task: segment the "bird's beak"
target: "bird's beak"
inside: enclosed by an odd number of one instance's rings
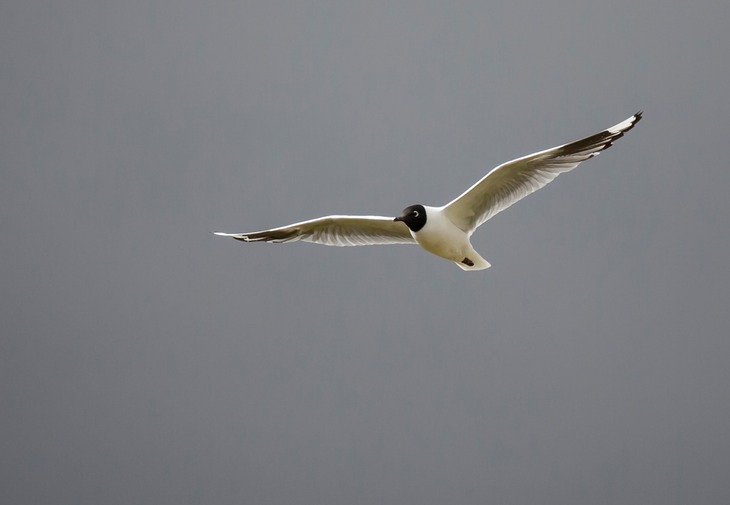
[[[403,221],[403,217],[402,216],[398,216],[393,219],[394,222],[401,221],[401,222]]]

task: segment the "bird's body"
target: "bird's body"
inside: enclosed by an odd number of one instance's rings
[[[280,243],[300,240],[329,246],[349,246],[383,244],[417,244],[430,253],[452,261],[464,270],[483,270],[491,265],[475,251],[470,242],[471,235],[481,224],[526,196],[548,184],[560,174],[571,170],[583,161],[594,157],[631,129],[643,116],[639,113],[608,129],[583,139],[516,159],[498,166],[453,201],[441,207],[435,207],[418,204],[407,207],[399,217],[337,215],[324,217],[263,231],[247,233],[227,233],[215,232],[216,235],[227,236],[246,242],[267,242]]]
[[[487,268],[491,265],[475,251],[469,240],[470,234],[466,233],[455,225],[446,215],[443,207],[434,207],[419,205],[411,207],[426,217],[424,225],[416,231],[409,227],[410,232],[415,241],[423,248],[431,253],[454,262],[464,270],[482,270]],[[395,218],[408,224],[406,211],[406,216]]]

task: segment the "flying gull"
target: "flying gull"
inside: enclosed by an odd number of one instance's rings
[[[245,233],[232,233],[214,232],[215,235],[231,237],[244,242],[261,242],[280,243],[302,241],[331,246],[354,246],[384,244],[418,244],[426,251],[451,261],[465,271],[489,269],[490,264],[474,250],[470,242],[471,235],[481,224],[533,192],[545,186],[560,174],[572,170],[582,162],[598,155],[635,126],[642,119],[642,112],[638,112],[625,121],[587,138],[518,158],[498,166],[450,203],[440,207],[417,204],[406,207],[399,217],[339,215],[326,216],[267,230]]]

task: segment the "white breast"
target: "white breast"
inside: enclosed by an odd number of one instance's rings
[[[468,235],[452,223],[443,213],[441,208],[431,207],[425,207],[427,219],[424,227],[417,232],[412,232],[413,237],[426,250],[436,255],[453,261],[460,262],[463,258],[468,256],[473,253],[473,249],[469,241]]]

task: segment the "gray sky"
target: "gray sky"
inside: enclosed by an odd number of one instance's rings
[[[728,168],[730,7],[726,1],[509,2],[171,1],[10,0],[0,6],[0,280],[2,285],[0,363],[0,502],[16,504],[244,503],[352,504],[716,504],[730,501],[730,300]],[[307,244],[259,245],[214,238],[209,230],[250,231],[332,213],[398,214],[408,203],[444,204],[501,162],[597,132],[645,109],[645,119],[613,148],[486,223],[472,241],[493,268],[470,274],[415,247],[325,248]]]

